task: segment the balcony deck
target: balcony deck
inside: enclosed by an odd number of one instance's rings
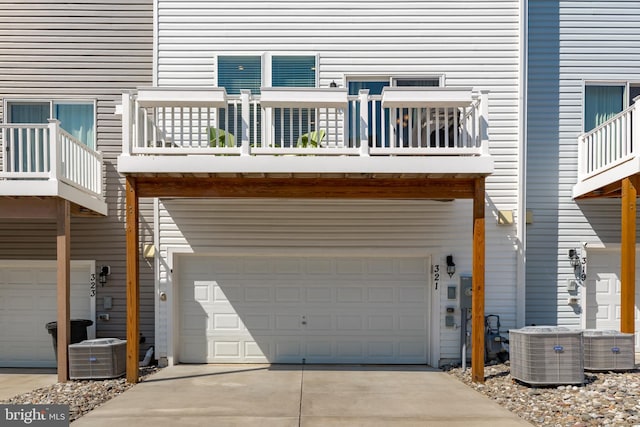
[[[243,90],[240,95],[227,95],[225,88],[143,88],[133,93],[123,95],[122,113],[123,131],[123,151],[118,160],[118,170],[121,174],[143,177],[240,177],[295,178],[430,177],[434,178],[453,177],[471,178],[487,176],[493,172],[493,161],[488,152],[488,95],[468,88],[408,88],[388,87],[379,95],[370,95],[367,90],[351,96],[341,88],[261,88],[260,95]]]
[[[640,174],[640,102],[636,101],[634,104],[609,120],[591,131],[580,136],[578,140],[578,178],[573,190],[574,199],[601,197],[621,197],[621,180]]]
[[[14,199],[32,198],[36,200],[51,198],[62,198],[71,202],[76,213],[106,215],[107,207],[103,193],[103,162],[101,153],[91,149],[62,129],[58,120],[50,120],[50,124],[0,124],[0,129],[2,140],[2,151],[0,155],[0,197],[8,197]]]

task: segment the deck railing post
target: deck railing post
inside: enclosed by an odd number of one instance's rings
[[[60,172],[62,169],[62,154],[61,139],[58,132],[60,122],[56,119],[49,119],[48,124],[49,142],[51,159],[50,160],[50,180],[58,180]]]
[[[578,173],[578,180],[580,180],[585,176],[587,172],[586,170],[587,158],[586,158],[588,151],[585,146],[585,140],[584,135],[578,136],[578,149],[577,147],[578,155],[578,163],[577,167]]]
[[[360,115],[360,156],[369,156],[370,152],[369,141],[369,89],[364,89],[359,91]],[[375,109],[372,108],[372,112],[375,113]]]
[[[241,116],[242,120],[241,139],[241,155],[246,156],[250,155],[250,110],[250,97],[251,93],[250,90],[241,90],[241,96],[240,94],[241,104]]]
[[[479,123],[479,133],[481,148],[482,155],[489,155],[489,137],[488,133],[489,125],[489,90],[481,90],[480,93],[480,100]]]
[[[9,172],[8,165],[9,165],[10,153],[8,149],[9,145],[8,146],[7,135],[9,134],[8,129],[3,127],[1,130],[2,144],[2,148],[1,146],[2,152],[1,154],[2,158],[2,172]]]
[[[634,154],[638,152],[638,146],[640,143],[640,96],[633,99],[634,103],[634,107],[631,113],[631,119],[633,128],[632,133],[631,143],[629,149],[629,154]]]
[[[123,155],[130,155],[131,153],[132,122],[131,111],[132,113],[131,102],[132,97],[130,93],[126,92],[122,94],[122,152]]]

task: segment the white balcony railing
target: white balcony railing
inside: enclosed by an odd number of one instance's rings
[[[418,156],[441,155],[488,155],[488,93],[475,92],[468,88],[388,88],[380,95],[372,95],[363,90],[357,95],[348,95],[346,89],[334,88],[262,88],[259,95],[246,90],[239,95],[227,95],[224,88],[189,89],[175,88],[147,88],[123,95],[122,115],[123,125],[123,155],[192,155],[196,154],[249,156],[254,155],[306,155],[381,156],[411,155]]]
[[[58,120],[51,119],[48,124],[0,124],[2,144],[0,179],[21,180],[56,180],[65,183],[102,200],[102,165],[103,161],[101,153],[91,149],[61,128]]]
[[[578,181],[583,181],[603,173],[625,163],[638,155],[638,137],[640,133],[640,121],[637,117],[640,113],[640,101],[636,103],[589,132],[578,137]]]

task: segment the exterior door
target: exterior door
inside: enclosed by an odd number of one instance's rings
[[[620,251],[590,250],[588,256],[588,268],[586,285],[585,304],[586,315],[585,328],[590,329],[599,329],[620,330],[621,313],[620,309],[621,303],[620,258]],[[639,309],[640,301],[640,287],[636,283],[635,310],[635,339],[636,351],[640,351],[640,313]],[[636,278],[640,277],[640,269],[636,263]],[[640,260],[638,252],[635,257]]]

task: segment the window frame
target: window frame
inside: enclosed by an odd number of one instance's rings
[[[218,66],[219,62],[219,57],[238,57],[242,56],[257,57],[261,57],[261,86],[266,87],[272,87],[272,60],[274,56],[306,56],[315,58],[315,87],[319,87],[320,77],[319,63],[320,58],[319,53],[306,51],[288,51],[284,52],[280,51],[258,52],[252,52],[234,51],[232,52],[218,52],[214,54],[214,72],[213,81],[214,87],[220,87],[219,82],[219,70]]]
[[[3,98],[3,124],[10,124],[14,123],[10,117],[11,105],[22,104],[48,104],[49,108],[49,119],[54,118],[55,106],[61,104],[74,105],[91,105],[93,110],[92,114],[93,122],[93,140],[84,145],[94,150],[97,150],[97,99],[63,98]]]
[[[611,87],[618,86],[623,88],[623,98],[622,100],[623,110],[633,104],[633,100],[630,98],[631,88],[640,88],[640,80],[592,80],[582,80],[581,97],[581,125],[582,133],[589,132],[594,129],[585,129],[586,99],[586,87],[601,86]]]

